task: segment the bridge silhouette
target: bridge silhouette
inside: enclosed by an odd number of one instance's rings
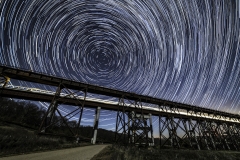
[[[0,75],[2,78],[0,84],[0,96],[6,97],[17,98],[39,101],[50,102],[50,104],[39,128],[39,133],[48,133],[48,129],[56,123],[53,119],[54,115],[58,114],[69,130],[72,136],[79,139],[79,129],[73,129],[66,121],[76,115],[79,115],[77,126],[76,128],[80,127],[84,107],[96,108],[94,124],[94,132],[92,142],[94,145],[96,143],[98,124],[101,109],[109,110],[117,112],[116,120],[115,139],[116,143],[124,145],[143,145],[147,146],[156,145],[154,142],[152,120],[152,116],[158,116],[158,122],[159,144],[160,148],[167,146],[176,148],[189,147],[197,149],[201,149],[216,150],[220,149],[229,150],[240,150],[240,115],[191,105],[174,102],[156,98],[99,86],[84,83],[31,71],[2,65],[0,68]],[[43,89],[9,85],[10,78],[23,81],[32,82],[55,87],[57,88],[55,92]],[[58,109],[59,104],[64,104],[78,106],[76,110],[69,112],[64,117]],[[96,98],[89,96],[91,94],[109,97],[117,100],[109,100],[102,98]]]

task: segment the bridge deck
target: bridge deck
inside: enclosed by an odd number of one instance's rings
[[[170,114],[176,117],[180,117],[182,118],[187,117],[191,117],[194,119],[205,119],[207,118],[232,122],[240,122],[240,115],[205,108],[174,102],[137,94],[103,87],[84,83],[48,75],[11,67],[5,66],[0,66],[0,74],[14,79],[44,84],[54,86],[59,86],[60,83],[70,89],[79,90],[83,88],[87,88],[87,92],[96,94],[103,95],[120,98],[122,97],[131,100],[135,100],[160,106],[167,106],[171,108],[175,108],[179,110],[179,112],[168,111],[164,111],[158,108],[148,107],[147,106],[143,107],[143,111],[147,114],[150,113],[157,116],[160,114],[166,116]],[[16,98],[23,98],[49,102],[53,99],[53,95],[47,93],[34,93],[26,91],[22,91],[18,90],[2,88],[1,95]],[[104,102],[100,100],[93,101],[87,100],[85,104],[89,107],[94,107],[99,106],[105,109],[113,110],[117,110],[118,106],[117,102]],[[67,104],[75,105],[79,103],[84,100],[71,98],[63,97],[59,101],[65,102]],[[131,110],[130,106],[129,108],[125,108],[129,111]]]
[[[145,114],[147,114],[151,113],[152,115],[159,116],[159,115],[164,116],[172,116],[176,118],[185,118],[189,119],[190,118],[194,120],[204,120],[209,119],[217,121],[224,121],[236,123],[240,123],[240,119],[233,118],[226,116],[217,116],[213,114],[210,114],[202,112],[198,112],[190,113],[183,109],[172,111],[174,110],[166,110],[159,108],[146,106],[142,106],[142,110],[139,108],[140,109],[135,110],[140,113],[141,111]],[[54,97],[54,92],[35,88],[31,88],[16,86],[6,86],[4,89],[2,85],[0,85],[1,91],[1,95],[6,97],[17,98],[32,100],[38,101],[51,102]],[[86,107],[93,108],[101,107],[103,109],[115,111],[117,111],[119,107],[124,107],[120,105],[115,101],[104,100],[95,98],[87,97],[86,96],[85,105]],[[84,96],[70,97],[72,96],[66,94],[62,94],[58,99],[58,103],[63,103],[67,105],[74,105],[74,106],[82,104],[84,100]],[[133,110],[134,106],[128,105],[129,106],[124,108],[126,112],[131,111]]]

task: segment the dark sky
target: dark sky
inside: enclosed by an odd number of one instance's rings
[[[134,0],[57,0],[0,0],[0,63],[64,77],[80,81],[137,93],[164,99],[235,113],[240,113],[240,65],[239,4],[234,0],[181,0],[177,1],[171,0],[150,0],[146,1]]]

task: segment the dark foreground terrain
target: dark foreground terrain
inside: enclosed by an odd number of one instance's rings
[[[165,160],[170,160],[174,159],[181,160],[234,160],[240,160],[240,152],[232,151],[210,151],[202,150],[204,151],[190,150],[180,150],[164,149],[160,150],[157,148],[147,148],[149,149],[141,148],[126,148],[115,146],[109,146],[104,149],[98,154],[93,157],[92,160],[154,160],[158,159]],[[66,139],[62,138],[38,136],[32,131],[23,127],[0,123],[0,157],[2,157],[19,154],[23,154],[37,152],[53,150],[72,147],[84,146],[90,144],[84,143],[77,144]]]
[[[162,149],[163,150],[155,149],[151,148],[151,149],[128,148],[124,149],[125,148],[115,147],[109,146],[104,149],[98,154],[94,156],[91,160],[158,160],[156,159],[163,160],[240,160],[240,152],[232,151],[208,151],[204,150],[200,151],[194,150],[182,150]]]
[[[26,154],[22,155],[18,155],[7,157],[0,158],[2,160],[89,160],[95,155],[101,151],[101,150],[107,146],[108,145],[90,145],[92,146],[87,146],[72,148],[57,150],[53,151],[49,151],[37,153]]]
[[[64,138],[50,137],[39,136],[35,134],[33,130],[22,127],[16,125],[12,125],[0,122],[0,157],[18,154],[33,153],[31,152],[43,151],[59,149],[63,148],[76,147],[81,146],[88,145],[87,143],[83,143],[77,144],[70,140]]]

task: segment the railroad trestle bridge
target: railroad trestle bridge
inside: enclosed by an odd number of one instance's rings
[[[94,125],[94,133],[92,137],[92,144],[96,143],[99,116],[101,109],[117,111],[115,137],[116,143],[124,145],[146,145],[144,146],[158,145],[162,148],[167,147],[182,148],[189,147],[197,149],[220,150],[240,150],[240,116],[235,114],[179,103],[127,92],[79,82],[67,79],[7,66],[0,66],[0,74],[1,78],[0,85],[0,96],[7,97],[50,102],[50,104],[39,128],[39,133],[47,133],[49,128],[59,122],[53,120],[54,115],[58,114],[63,123],[69,130],[72,136],[79,138],[79,128],[81,123],[83,108],[88,107],[96,109]],[[54,86],[57,88],[55,92],[36,88],[30,88],[26,87],[9,85],[10,78],[18,80],[37,83],[50,86]],[[156,130],[152,126],[152,116],[158,116],[158,125],[159,143],[154,142],[153,130]],[[62,104],[77,106],[76,109],[63,116],[57,107]],[[67,121],[76,115],[79,116],[75,129],[68,125]],[[89,93],[113,98],[114,100],[100,99],[89,96]]]

